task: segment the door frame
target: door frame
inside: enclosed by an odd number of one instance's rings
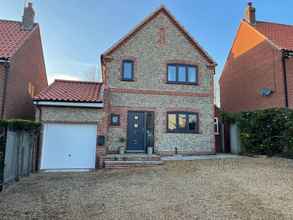
[[[146,116],[148,112],[152,112],[153,113],[153,117],[154,123],[153,121],[154,126],[153,130],[153,137],[155,143],[155,112],[153,111],[145,111],[137,110],[139,111],[131,110],[129,111],[127,111],[127,118],[126,135],[126,152],[129,153],[146,153],[147,151],[147,128],[147,118]],[[128,135],[128,131],[129,133],[128,127],[129,119],[128,117],[130,112],[143,113],[144,115],[144,146],[144,150],[128,150],[128,142],[129,144]]]

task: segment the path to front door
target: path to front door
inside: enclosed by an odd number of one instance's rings
[[[153,146],[154,141],[154,113],[152,112],[130,111],[128,112],[127,139],[127,152],[138,152],[145,153],[148,146]]]

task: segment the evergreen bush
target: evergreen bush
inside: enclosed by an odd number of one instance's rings
[[[17,119],[12,119],[10,120],[0,120],[0,128],[7,128],[7,129],[15,131],[20,130],[30,131],[34,131],[38,130],[41,126],[41,123],[36,122],[27,120]]]
[[[265,154],[271,156],[277,154],[287,154],[288,156],[293,155],[293,110],[287,109],[278,109],[274,108],[274,109],[259,110],[251,112],[231,113],[222,113],[222,120],[231,123],[236,123],[240,130],[240,136],[242,151],[242,153],[255,154]]]

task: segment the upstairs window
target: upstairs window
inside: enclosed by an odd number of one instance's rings
[[[122,80],[127,81],[133,81],[134,79],[134,62],[131,60],[123,60],[122,65]]]
[[[198,133],[198,113],[186,112],[168,112],[167,115],[167,131],[170,133]]]
[[[194,85],[198,84],[198,72],[197,67],[193,65],[177,64],[168,64],[167,67],[167,81],[168,83],[179,84],[194,84]]]

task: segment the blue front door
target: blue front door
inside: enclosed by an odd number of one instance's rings
[[[128,116],[127,135],[127,151],[132,152],[145,152],[146,144],[146,127],[145,116],[145,112],[138,112],[130,111],[129,113],[128,111]]]

